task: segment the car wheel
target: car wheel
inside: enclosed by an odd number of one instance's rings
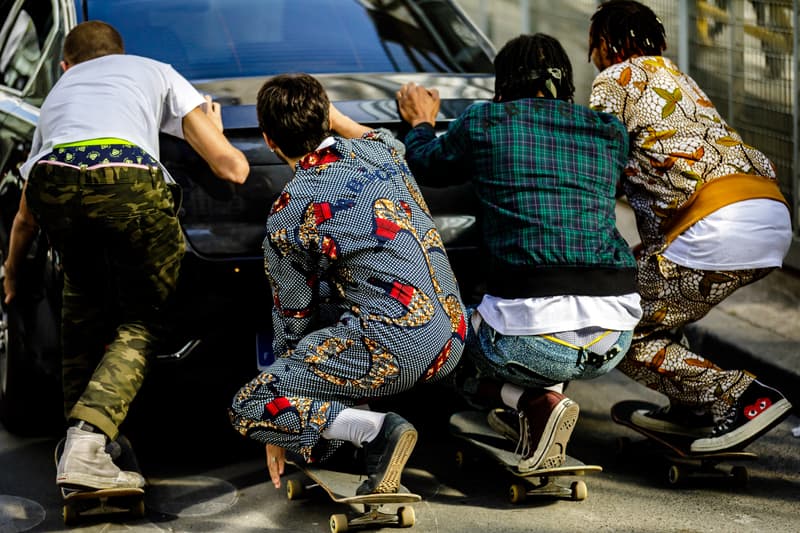
[[[40,272],[38,276],[27,277],[14,300],[8,304],[4,303],[4,293],[0,290],[0,420],[7,431],[22,435],[37,436],[53,434],[61,428],[63,417],[63,406],[60,375],[60,279],[49,256],[26,265],[26,270]]]

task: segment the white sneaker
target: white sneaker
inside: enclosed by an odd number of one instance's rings
[[[106,450],[105,435],[82,430],[76,427],[69,427],[67,433],[64,450],[57,467],[56,484],[83,487],[94,489],[119,488],[143,488],[146,480],[139,473],[122,470],[115,465]]]

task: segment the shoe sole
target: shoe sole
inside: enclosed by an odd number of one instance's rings
[[[404,468],[416,444],[418,436],[418,432],[413,428],[405,431],[401,434],[394,448],[386,470],[381,480],[371,492],[378,494],[395,493],[399,490],[401,475]]]
[[[791,413],[792,405],[788,400],[782,399],[749,422],[730,432],[719,437],[699,439],[692,442],[690,449],[692,453],[710,453],[728,451],[743,448],[783,421]]]
[[[134,472],[123,472],[124,476],[128,478],[127,481],[119,480],[111,480],[101,477],[88,474],[68,473],[63,474],[57,477],[56,482],[59,487],[72,488],[78,487],[84,489],[96,490],[109,489],[133,489],[144,488],[146,482],[143,476]]]
[[[547,443],[543,448],[545,452],[539,455],[541,459],[528,463],[529,459],[524,459],[519,462],[518,468],[519,472],[528,472],[541,469],[556,468],[564,463],[566,455],[566,448],[579,416],[579,404],[569,399],[566,404],[561,406],[561,410],[552,414],[547,426],[555,427],[550,433]],[[535,453],[532,458],[536,457]]]

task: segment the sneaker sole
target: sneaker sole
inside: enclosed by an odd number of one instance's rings
[[[124,471],[120,473],[127,479],[123,480],[111,480],[101,477],[88,474],[68,473],[63,474],[57,477],[56,481],[57,485],[67,488],[72,488],[77,487],[94,490],[111,489],[135,489],[144,488],[146,482],[143,476],[137,473]]]
[[[770,407],[751,421],[731,432],[715,438],[706,438],[695,440],[691,445],[690,449],[692,453],[709,453],[733,450],[743,448],[781,422],[790,414],[792,406],[788,400],[782,399]]]
[[[409,429],[401,434],[395,446],[383,477],[372,492],[382,494],[391,493],[395,493],[399,490],[401,475],[404,468],[416,444],[418,436],[416,429]]]
[[[556,417],[550,425],[555,427],[550,433],[547,444],[543,448],[546,452],[539,454],[540,460],[530,461],[536,458],[536,454],[530,459],[524,459],[519,462],[518,468],[519,472],[528,472],[541,469],[556,468],[564,463],[566,455],[566,447],[579,417],[579,405],[571,399],[562,407],[560,411],[551,415]]]

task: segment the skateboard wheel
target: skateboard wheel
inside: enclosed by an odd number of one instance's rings
[[[398,508],[397,514],[398,518],[398,523],[401,528],[409,528],[414,526],[415,522],[415,512],[413,507],[402,506]]]
[[[459,450],[457,450],[454,457],[455,463],[458,468],[462,468],[464,466],[465,460],[465,455],[463,451]]]
[[[676,465],[671,465],[667,471],[667,480],[668,484],[672,486],[676,486],[683,482],[683,473],[681,469]]]
[[[287,500],[295,500],[301,497],[304,491],[304,487],[302,483],[297,480],[293,479],[288,479],[286,484],[287,492]]]
[[[573,500],[577,501],[581,501],[586,499],[588,495],[588,490],[586,485],[584,481],[580,480],[574,481],[571,485],[571,489],[572,493],[571,496]]]
[[[510,503],[514,504],[521,503],[526,499],[527,493],[526,487],[524,485],[515,483],[510,486],[508,495]]]
[[[64,505],[62,508],[62,515],[63,521],[65,525],[69,525],[73,524],[77,521],[78,515],[74,508],[69,505]]]
[[[330,516],[330,529],[331,533],[338,533],[343,532],[348,530],[348,519],[346,515],[342,514],[335,514]]]
[[[746,487],[749,483],[749,473],[746,467],[740,465],[734,466],[731,470],[731,474],[735,483],[739,487]]]
[[[145,516],[145,504],[144,500],[141,500],[136,503],[131,510],[131,512],[136,518],[141,518]]]

